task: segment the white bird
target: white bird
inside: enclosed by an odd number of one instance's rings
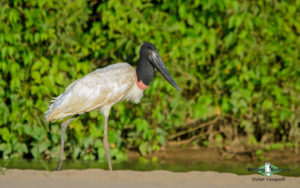
[[[165,79],[179,91],[180,89],[169,73],[162,60],[155,46],[148,42],[142,44],[140,51],[140,56],[137,68],[136,69],[127,63],[118,63],[102,68],[98,69],[75,81],[68,86],[63,93],[50,102],[52,103],[45,115],[47,122],[52,122],[70,116],[72,117],[61,124],[61,143],[59,163],[56,170],[61,170],[63,158],[64,144],[64,137],[66,128],[70,122],[83,113],[99,109],[102,113],[104,117],[104,131],[103,144],[105,149],[108,162],[109,170],[112,170],[111,161],[109,151],[109,144],[107,138],[107,123],[111,107],[115,104],[122,100],[129,100],[138,103],[143,96],[143,92],[148,86],[155,76],[155,67],[163,75]]]
[[[270,176],[271,174],[271,169],[270,165],[271,167],[270,162],[265,162],[265,171],[267,174],[267,176]]]

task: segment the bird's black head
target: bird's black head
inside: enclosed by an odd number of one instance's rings
[[[179,91],[180,89],[171,76],[163,62],[156,48],[152,43],[148,42],[144,42],[141,47],[140,50],[140,57],[139,62],[137,68],[137,75],[138,81],[141,81],[148,86],[153,79],[155,75],[155,67],[160,72],[167,81]]]

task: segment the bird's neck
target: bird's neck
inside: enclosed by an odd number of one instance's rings
[[[137,85],[140,89],[144,90],[148,88],[148,85],[144,84],[142,80],[138,81],[138,78],[136,73],[136,83]]]
[[[141,89],[145,90],[153,79],[154,79],[155,73],[154,67],[152,65],[146,58],[142,57],[140,57],[136,72],[137,76],[137,81],[136,79],[137,86]]]

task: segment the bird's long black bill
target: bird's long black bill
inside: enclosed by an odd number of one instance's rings
[[[174,80],[168,71],[161,58],[158,53],[157,51],[157,53],[153,52],[151,56],[153,64],[163,76],[169,83],[179,91],[180,91],[180,88],[179,87]]]

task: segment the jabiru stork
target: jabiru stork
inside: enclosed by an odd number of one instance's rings
[[[61,124],[61,144],[59,162],[56,170],[61,170],[63,158],[65,129],[75,118],[84,113],[98,109],[100,110],[104,117],[104,130],[103,143],[106,153],[109,169],[111,172],[112,168],[109,150],[109,145],[107,137],[107,123],[111,107],[115,104],[122,100],[132,101],[138,104],[143,96],[143,93],[155,76],[155,68],[160,72],[167,81],[179,91],[181,90],[168,71],[161,58],[156,48],[152,43],[144,42],[140,48],[139,55],[140,55],[138,65],[136,69],[127,63],[117,63],[96,70],[75,81],[68,86],[62,94],[52,100],[49,108],[45,115],[47,122],[52,122],[70,116],[72,116]]]

